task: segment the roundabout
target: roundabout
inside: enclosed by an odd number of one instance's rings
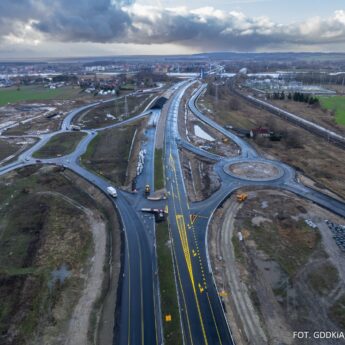
[[[251,181],[263,182],[276,180],[280,178],[284,175],[284,170],[277,164],[275,162],[258,160],[251,160],[249,161],[240,161],[233,163],[228,164],[224,166],[224,171],[231,176],[239,179]]]

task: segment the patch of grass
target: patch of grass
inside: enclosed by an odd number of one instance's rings
[[[338,272],[335,266],[329,263],[325,263],[325,264],[315,270],[308,275],[308,279],[309,283],[314,290],[321,295],[326,295],[332,291],[335,287],[339,281],[339,277]]]
[[[97,135],[90,143],[85,154],[81,158],[83,164],[94,171],[98,174],[112,181],[117,185],[124,185],[126,180],[126,172],[128,164],[128,158],[133,136],[136,130],[140,126],[142,119],[132,124],[119,128],[114,128],[103,131],[97,134]]]
[[[68,87],[70,86],[54,89],[45,88],[41,86],[21,86],[18,91],[16,87],[4,88],[0,89],[0,106],[5,105],[9,103],[17,103],[23,101],[31,101],[63,99],[70,99],[74,98],[79,94],[80,90],[79,88]]]
[[[167,223],[158,223],[156,229],[157,250],[158,260],[158,267],[161,296],[161,302],[163,321],[165,344],[170,345],[182,344],[182,335],[180,325],[180,316],[178,307],[177,294],[174,276],[173,265],[170,246],[169,243],[169,232]],[[165,315],[170,314],[172,318],[171,322],[165,322]]]
[[[292,220],[283,224],[279,223],[273,223],[265,222],[259,227],[252,226],[250,222],[245,225],[251,228],[251,235],[257,244],[259,249],[264,251],[270,258],[277,262],[288,275],[290,278],[294,276],[298,269],[304,265],[308,260],[310,256],[318,245],[321,237],[318,231],[310,229],[303,221],[296,222]]]
[[[255,307],[259,312],[261,311],[260,307],[261,305],[260,300],[256,291],[252,289],[250,289],[250,297]]]
[[[345,294],[343,294],[334,304],[330,309],[329,311],[329,315],[331,319],[332,319],[339,324],[342,329],[344,329],[345,327]]]
[[[278,287],[273,289],[273,291],[276,297],[277,296],[283,298],[285,300],[287,296],[287,291],[286,287],[281,285],[281,286]]]
[[[162,154],[163,156],[163,150],[161,149],[156,149],[155,152],[154,170],[155,182],[155,190],[158,190],[164,188],[164,182],[163,163],[163,159]]]
[[[0,161],[8,157],[13,154],[18,150],[19,146],[17,146],[13,144],[11,144],[4,140],[0,140]]]
[[[243,252],[241,246],[241,244],[237,236],[235,234],[231,239],[234,251],[235,257],[239,262],[244,262],[245,256],[244,258]]]
[[[119,88],[122,90],[129,90],[131,91],[135,89],[135,85],[133,84],[128,83],[123,85]]]
[[[80,290],[83,286],[83,281],[76,272],[80,272],[85,266],[88,258],[92,253],[92,235],[83,212],[64,198],[68,197],[86,207],[94,203],[89,196],[84,192],[74,186],[69,180],[52,168],[36,169],[28,169],[22,168],[14,176],[12,183],[5,175],[0,183],[0,327],[0,333],[4,344],[10,344],[7,340],[7,332],[16,325],[13,343],[20,344],[25,343],[24,339],[32,338],[34,333],[38,334],[46,326],[57,327],[66,321],[79,298]],[[51,279],[51,272],[64,264],[73,274],[63,283],[56,283],[50,289],[47,284]],[[63,312],[55,312],[63,304]]]
[[[333,109],[335,112],[335,117],[337,124],[345,125],[345,96],[333,96],[329,97],[319,97],[322,107],[332,111]]]
[[[40,149],[33,154],[33,157],[38,158],[50,158],[62,156],[72,153],[78,144],[82,139],[85,135],[85,133],[79,132],[68,132],[66,133],[61,133],[54,136]]]
[[[101,104],[98,106],[81,114],[74,122],[83,126],[86,128],[99,128],[113,124],[118,122],[123,119],[128,119],[142,112],[152,99],[152,95],[149,96],[145,95],[146,96],[141,95],[141,96],[127,96],[128,116],[124,118],[123,117],[125,114],[125,98],[119,98],[110,103]]]

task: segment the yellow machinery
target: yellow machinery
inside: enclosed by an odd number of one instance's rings
[[[237,194],[237,201],[239,202],[243,202],[247,199],[248,195],[244,193],[240,193],[242,194]]]

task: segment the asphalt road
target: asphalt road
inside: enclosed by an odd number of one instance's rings
[[[155,251],[154,220],[152,216],[143,216],[139,209],[145,204],[145,199],[142,193],[135,195],[119,190],[117,199],[109,197],[117,210],[124,230],[125,246],[123,261],[123,277],[121,277],[121,290],[120,294],[121,306],[120,315],[117,321],[117,331],[114,338],[114,344],[160,344],[162,340],[162,329],[159,296],[157,269],[157,263]],[[60,157],[48,159],[40,159],[38,164],[51,164],[68,168],[97,187],[107,195],[106,189],[111,183],[98,175],[86,169],[80,165],[80,157],[86,150],[88,145],[100,131],[114,127],[119,127],[149,115],[156,119],[160,115],[159,111],[148,110],[125,121],[94,130],[85,130],[86,135],[80,142],[73,153]],[[63,121],[59,131],[40,136],[39,142],[21,154],[15,162],[0,168],[0,176],[13,170],[38,163],[31,155],[46,144],[53,136],[67,131],[75,117],[87,109],[99,106],[100,102],[72,110]],[[147,183],[153,184],[153,167],[155,128],[149,128],[146,133],[146,139],[143,146],[148,152],[143,172],[138,179],[139,192],[143,191],[143,186]]]
[[[264,159],[245,141],[228,131],[200,112],[194,103],[204,90],[206,85],[201,86],[188,103],[191,110],[200,120],[218,130],[237,144],[240,149],[240,156],[231,158],[226,158],[209,153],[183,141],[179,136],[177,123],[178,110],[183,94],[193,81],[185,81],[173,87],[176,91],[169,108],[165,131],[164,150],[165,182],[170,195],[168,199],[170,229],[173,241],[173,251],[176,271],[175,272],[180,303],[184,340],[185,344],[233,344],[231,334],[213,278],[207,247],[207,234],[208,224],[214,211],[230,194],[243,187],[265,187],[285,189],[310,200],[340,215],[345,217],[345,205],[341,202],[298,183],[295,177],[295,170],[281,162]],[[125,249],[123,263],[123,276],[121,282],[121,308],[118,320],[118,332],[113,344],[162,344],[162,322],[160,310],[155,239],[154,221],[152,216],[140,212],[141,207],[154,207],[164,204],[146,200],[143,195],[145,184],[154,185],[154,146],[156,131],[152,125],[145,133],[146,139],[140,144],[147,151],[143,172],[137,179],[138,195],[119,190],[117,199],[111,199],[121,218],[125,236]],[[221,178],[221,188],[209,198],[201,202],[189,204],[179,157],[179,145],[199,155],[215,161],[215,170]],[[111,127],[119,127],[145,116],[158,117],[160,113],[147,111],[128,120],[99,129],[82,131],[86,134],[73,153],[62,157],[41,160],[41,164],[63,165],[96,186],[105,193],[109,182],[79,165],[79,157],[85,152],[90,141],[101,131]],[[245,160],[251,162],[266,162],[277,166],[283,172],[276,178],[263,181],[252,181],[229,175],[224,167],[229,164]],[[59,131],[41,136],[40,141],[19,156],[18,160],[0,168],[0,175],[21,167],[38,163],[31,155],[49,141],[52,136],[67,131],[74,118],[84,110],[101,104],[97,102],[74,110],[65,118]]]
[[[260,156],[247,142],[228,131],[200,112],[195,103],[198,98],[205,89],[204,84],[194,94],[188,103],[189,108],[200,120],[219,131],[237,144],[240,149],[240,156],[228,158],[215,155],[196,147],[182,139],[178,132],[177,125],[178,109],[182,96],[188,85],[185,85],[175,97],[170,107],[167,121],[165,139],[165,168],[166,186],[170,194],[169,203],[169,217],[173,243],[173,248],[181,310],[184,337],[187,344],[233,344],[231,335],[214,282],[207,247],[207,233],[209,222],[216,208],[231,194],[241,188],[258,187],[285,189],[314,202],[340,215],[345,217],[345,204],[328,196],[307,187],[297,182],[295,170],[287,165],[280,162],[266,159]],[[184,184],[184,179],[179,158],[178,146],[182,147],[208,159],[215,161],[215,170],[221,178],[221,188],[205,201],[189,204]],[[281,172],[271,179],[257,180],[250,180],[227,174],[225,167],[230,164],[244,161],[251,163],[268,163],[276,167]]]
[[[166,127],[165,138],[164,156],[166,187],[170,196],[168,200],[170,226],[173,243],[173,248],[176,271],[176,280],[178,284],[178,289],[181,309],[180,311],[183,327],[184,340],[186,344],[232,344],[232,338],[211,276],[207,269],[207,263],[204,249],[204,238],[200,239],[198,233],[198,229],[191,220],[191,213],[185,188],[176,139],[180,140],[177,125],[178,109],[183,94],[190,82],[181,87],[173,100],[169,109]]]

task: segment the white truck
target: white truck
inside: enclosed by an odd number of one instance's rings
[[[107,190],[108,194],[115,198],[116,196],[117,198],[117,192],[115,188],[111,186],[107,187]]]
[[[80,131],[81,129],[81,127],[77,125],[70,125],[69,129],[72,131]]]

